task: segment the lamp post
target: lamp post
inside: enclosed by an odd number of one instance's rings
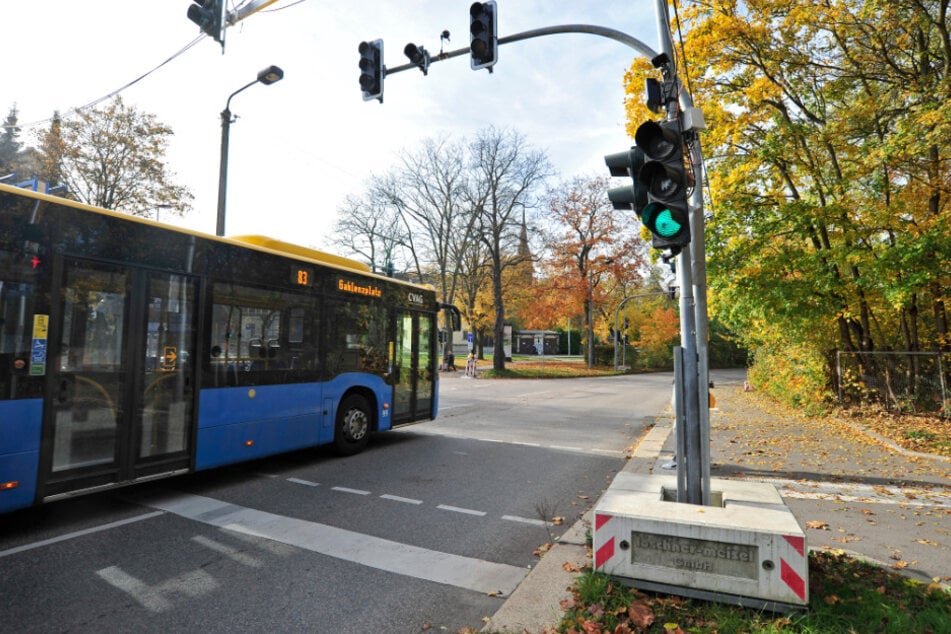
[[[227,182],[228,154],[230,126],[234,119],[230,110],[230,101],[234,96],[253,85],[259,83],[266,85],[272,84],[282,79],[284,74],[281,68],[271,65],[258,73],[257,78],[232,93],[228,98],[225,109],[220,113],[222,129],[217,215],[216,236],[223,236],[225,227],[225,205]]]

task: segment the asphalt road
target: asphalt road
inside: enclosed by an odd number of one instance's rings
[[[571,380],[490,380],[453,377],[441,381],[441,418],[377,437],[367,452],[344,460],[318,449],[59,503],[0,517],[0,632],[422,632],[480,628],[535,564],[534,549],[566,530],[598,497],[624,463],[624,453],[654,416],[669,406],[671,374]]]

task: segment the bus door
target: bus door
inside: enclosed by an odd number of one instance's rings
[[[49,370],[44,447],[42,497],[46,497],[188,469],[194,401],[194,370],[192,350],[195,344],[197,282],[192,277],[69,259],[65,260],[51,335],[58,343]]]
[[[394,359],[396,378],[394,389],[394,424],[432,417],[434,374],[432,350],[432,331],[431,322],[428,315],[409,311],[398,311],[396,322],[396,339]]]

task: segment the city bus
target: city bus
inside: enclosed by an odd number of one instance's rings
[[[432,288],[378,275],[359,262],[261,236],[214,237],[0,183],[0,513],[64,498],[327,444],[343,455],[361,452],[372,433],[436,417],[438,405],[437,317],[442,309]]]

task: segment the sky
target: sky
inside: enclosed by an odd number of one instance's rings
[[[495,72],[470,70],[468,54],[431,64],[427,77],[414,68],[385,78],[383,103],[361,99],[358,45],[363,40],[383,39],[385,65],[392,68],[408,63],[402,49],[409,41],[426,48],[433,56],[441,50],[440,33],[450,31],[446,52],[469,46],[469,0],[279,0],[228,29],[224,55],[219,44],[208,37],[120,93],[126,104],[153,115],[173,129],[166,158],[174,180],[194,193],[193,210],[185,219],[161,219],[212,235],[215,231],[221,136],[221,113],[230,94],[256,78],[258,71],[274,64],[283,69],[284,79],[271,85],[256,84],[232,98],[228,174],[226,235],[260,234],[312,247],[329,248],[338,208],[347,196],[364,194],[369,177],[394,170],[400,150],[417,150],[424,138],[470,139],[489,126],[518,131],[533,148],[545,151],[561,178],[608,175],[603,157],[632,145],[624,129],[623,75],[638,52],[616,41],[590,34],[551,34],[500,46]],[[0,10],[0,52],[8,68],[0,85],[0,118],[16,104],[23,144],[36,145],[35,132],[46,127],[55,110],[63,114],[112,93],[166,61],[200,35],[200,29],[186,17],[189,0],[6,0]],[[659,51],[654,0],[498,0],[498,37],[555,25],[588,24],[619,30]]]

